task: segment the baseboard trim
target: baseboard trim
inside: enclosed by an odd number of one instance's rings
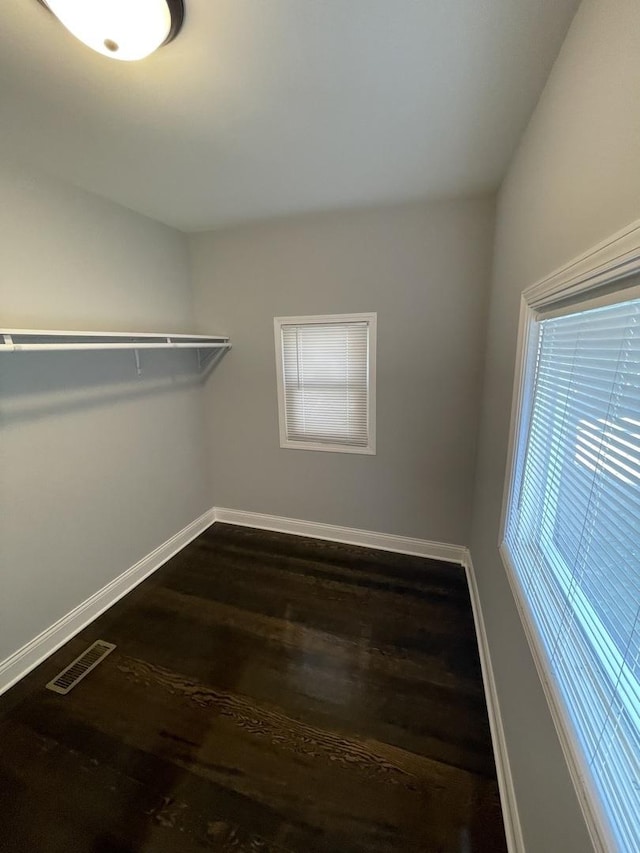
[[[7,690],[140,583],[211,525],[215,519],[213,510],[208,510],[138,562],[71,611],[0,664],[0,695]]]
[[[232,524],[338,542],[416,556],[463,564],[468,550],[462,546],[339,526],[218,507],[214,507],[215,521]]]
[[[495,679],[482,610],[473,564],[469,550],[465,549],[464,565],[470,594],[483,678],[484,689],[501,800],[506,839],[509,853],[525,853],[525,849],[514,786]]]

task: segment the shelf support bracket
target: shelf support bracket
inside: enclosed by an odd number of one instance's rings
[[[139,351],[139,350],[135,348],[134,353],[136,368],[136,372],[138,377],[142,375],[142,372]]]

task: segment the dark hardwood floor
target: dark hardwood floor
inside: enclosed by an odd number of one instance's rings
[[[14,853],[195,853],[199,851],[439,853],[506,850],[471,609],[463,569],[451,564],[221,524],[217,524],[0,699],[0,850]],[[44,685],[97,638],[116,643],[118,648],[66,697],[44,690]]]

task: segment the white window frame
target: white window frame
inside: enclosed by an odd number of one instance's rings
[[[519,577],[513,565],[505,539],[508,513],[517,480],[518,447],[530,418],[539,320],[637,297],[629,277],[640,274],[640,220],[611,236],[547,277],[523,291],[521,300],[511,420],[499,540],[499,551],[527,639],[546,697],[561,745],[595,850],[599,853],[607,853],[615,847],[608,820],[573,732],[568,710],[547,661],[547,657]],[[595,290],[606,295],[593,297]]]
[[[290,449],[372,455],[376,455],[376,365],[377,313],[364,313],[278,317],[274,318],[274,328],[279,424],[280,447]],[[368,442],[366,446],[356,446],[338,443],[315,442],[289,439],[287,435],[283,370],[282,325],[300,325],[349,323],[366,322],[368,326],[368,393],[367,428]]]

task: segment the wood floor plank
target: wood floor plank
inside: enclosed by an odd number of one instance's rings
[[[12,816],[0,829],[0,850],[93,853],[194,853],[204,850],[408,853],[497,853],[506,850],[468,593],[460,567],[360,548],[217,524],[0,700],[0,806]],[[42,689],[45,682],[99,635],[118,648],[66,697]]]
[[[114,642],[125,642],[132,655],[143,656],[151,633],[156,662],[197,678],[245,691],[264,701],[285,702],[290,712],[368,735],[414,750],[429,751],[433,756],[457,766],[491,774],[493,770],[488,728],[476,723],[484,708],[484,697],[478,682],[461,682],[430,658],[415,656],[343,638],[283,620],[258,615],[211,601],[204,606],[200,600],[165,589],[151,591],[144,608],[144,637],[133,624],[130,631],[117,632],[111,637]],[[169,635],[164,628],[167,620],[177,629]],[[195,658],[191,652],[195,642],[202,652]]]

